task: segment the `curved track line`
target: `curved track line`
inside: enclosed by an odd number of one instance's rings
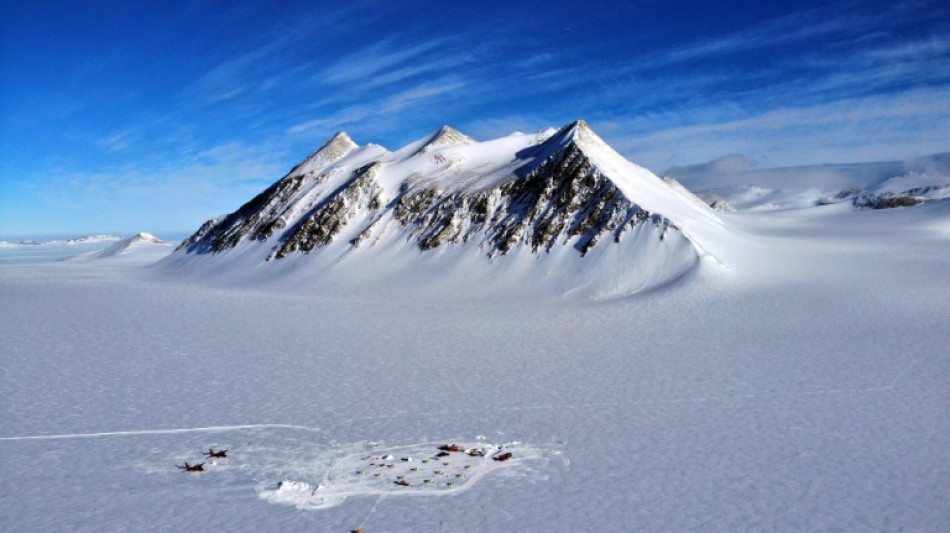
[[[110,436],[177,434],[196,432],[260,429],[296,429],[317,432],[321,429],[306,426],[287,424],[249,424],[247,425],[219,426],[188,428],[147,430],[139,430],[108,432],[67,434],[0,437],[0,441],[43,440],[85,438],[90,438]]]
[[[634,406],[708,402],[720,402],[765,399],[784,397],[888,392],[895,390],[898,382],[916,363],[915,358],[892,378],[889,384],[865,387],[760,393],[738,395],[686,397],[649,400],[651,399],[611,402],[595,402],[574,404],[509,406],[500,408],[505,411],[528,411],[558,409],[583,409],[622,406]],[[257,429],[294,429],[318,432],[323,430],[318,428],[289,424],[250,424],[243,425],[154,430],[141,430],[94,433],[0,437],[0,441],[45,440],[118,436],[172,434],[207,431],[219,431]],[[474,409],[423,413],[399,413],[351,418],[347,422],[362,420],[383,420],[404,417],[424,417],[453,415],[481,412]]]

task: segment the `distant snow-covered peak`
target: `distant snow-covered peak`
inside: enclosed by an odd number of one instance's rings
[[[101,258],[107,258],[125,255],[135,250],[149,248],[161,247],[167,250],[173,245],[147,232],[140,232],[135,235],[120,240],[109,247],[96,253],[94,257]]]
[[[66,245],[89,244],[112,241],[116,241],[122,239],[116,235],[100,234],[94,234],[81,237],[66,239],[48,240],[44,241],[34,240],[23,240],[14,242],[0,241],[0,244],[7,246],[22,245],[26,246],[45,245]]]
[[[452,146],[468,144],[474,144],[478,142],[474,139],[449,126],[445,125],[440,128],[430,136],[426,142],[416,151],[416,154],[426,153],[438,147],[447,146]]]
[[[140,232],[135,235],[126,239],[124,239],[131,243],[140,242],[150,242],[162,244],[168,244],[167,242],[157,237],[152,234],[145,232]]]

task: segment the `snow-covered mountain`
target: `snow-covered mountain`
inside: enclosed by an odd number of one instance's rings
[[[681,182],[711,203],[721,202],[715,208],[729,210],[730,206],[740,210],[798,208],[844,203],[850,204],[859,209],[870,208],[877,209],[918,205],[950,198],[950,152],[901,161],[893,161],[769,168],[759,168],[752,160],[734,154],[705,164],[669,168],[664,174]]]
[[[93,262],[105,265],[128,267],[146,265],[154,263],[169,255],[174,249],[174,245],[147,232],[141,232],[132,236],[120,239],[107,247],[63,258],[61,260],[76,262]]]
[[[167,251],[169,243],[149,233],[141,232],[133,236],[122,239],[111,246],[94,254],[96,258],[108,258],[120,256],[128,254],[133,251],[152,250]]]
[[[13,246],[55,245],[67,245],[71,246],[81,244],[85,244],[112,241],[117,241],[122,238],[113,235],[99,234],[85,236],[62,240],[48,240],[44,241],[30,240],[25,240],[14,242],[0,241],[0,247]]]
[[[547,280],[562,290],[588,285],[595,292],[625,293],[671,281],[693,268],[707,252],[703,235],[723,225],[717,214],[679,184],[665,181],[619,156],[581,120],[560,128],[478,142],[447,126],[392,153],[374,143],[361,147],[341,131],[270,187],[231,214],[207,222],[180,246],[168,263],[204,264],[243,261],[258,263],[269,260],[277,263],[309,255],[307,263],[323,271],[344,263],[348,272],[362,264],[378,277],[395,269],[413,270],[439,256],[432,270],[469,276],[474,272],[519,283]]]

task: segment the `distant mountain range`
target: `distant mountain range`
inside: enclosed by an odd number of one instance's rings
[[[0,241],[0,245],[5,246],[15,245],[26,246],[49,245],[72,245],[113,241],[119,241],[121,237],[103,234],[97,234],[68,239],[61,239],[40,241],[36,240],[23,240],[14,242]]]
[[[708,163],[670,168],[663,174],[679,181],[710,203],[723,210],[737,209],[743,210],[799,208],[842,203],[849,203],[858,209],[871,208],[876,209],[911,206],[950,198],[950,153],[941,153],[907,160],[842,164],[831,164],[770,168],[760,168],[752,161],[740,155],[727,156]]]

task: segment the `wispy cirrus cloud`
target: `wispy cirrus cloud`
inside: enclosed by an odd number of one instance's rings
[[[131,128],[128,128],[98,140],[96,143],[110,153],[120,152],[130,147],[131,143],[137,140],[138,136],[135,130]]]
[[[671,49],[657,56],[656,65],[668,65],[684,61],[725,55],[805,40],[818,36],[836,33],[854,27],[855,21],[841,18],[824,18],[820,10],[809,10],[788,15],[769,20],[752,27],[726,35],[685,44]]]
[[[280,144],[268,143],[255,146],[235,141],[194,150],[192,156],[180,158],[157,167],[136,164],[99,172],[80,172],[61,169],[53,171],[46,181],[38,182],[28,191],[17,192],[22,199],[18,205],[10,205],[5,217],[16,222],[4,231],[20,232],[20,225],[34,227],[33,231],[55,231],[62,220],[45,220],[42,213],[53,211],[65,213],[70,226],[79,230],[135,228],[139,231],[179,230],[198,227],[207,218],[233,210],[288,170],[287,152]],[[168,211],[167,206],[173,200],[175,210]],[[37,202],[47,209],[36,209]],[[87,226],[92,219],[97,226]]]
[[[437,39],[412,45],[404,46],[397,45],[391,38],[368,46],[354,53],[342,58],[316,75],[317,80],[325,84],[346,84],[365,81],[387,76],[392,76],[393,72],[405,71],[419,68],[419,64],[428,64],[432,60],[422,56],[439,48],[446,43],[446,39]],[[406,63],[412,61],[413,65],[409,67],[403,67]],[[395,75],[394,80],[403,79]]]
[[[432,104],[434,100],[464,88],[469,83],[465,79],[454,77],[449,77],[417,85],[391,95],[386,96],[372,103],[347,106],[320,117],[297,124],[287,129],[288,133],[297,134],[313,130],[332,130],[350,124],[357,123],[370,118],[396,113],[428,104]]]
[[[884,160],[918,156],[950,150],[945,132],[950,130],[950,93],[941,90],[925,89],[891,95],[873,95],[804,107],[789,107],[732,120],[714,121],[633,134],[625,133],[643,128],[644,124],[632,124],[626,121],[593,123],[594,128],[603,128],[605,138],[632,160],[659,171],[675,164],[685,164],[707,161],[732,153],[742,153],[772,165]]]
[[[559,126],[560,124],[550,122],[550,118],[533,115],[523,115],[519,114],[503,117],[496,117],[472,120],[459,125],[462,132],[476,139],[487,140],[505,136],[517,131],[531,132],[543,129],[548,126]]]
[[[940,35],[932,34],[922,38],[912,38],[895,42],[887,46],[880,46],[862,52],[866,59],[880,61],[898,61],[902,62],[935,59],[947,59],[950,54],[950,33]]]

